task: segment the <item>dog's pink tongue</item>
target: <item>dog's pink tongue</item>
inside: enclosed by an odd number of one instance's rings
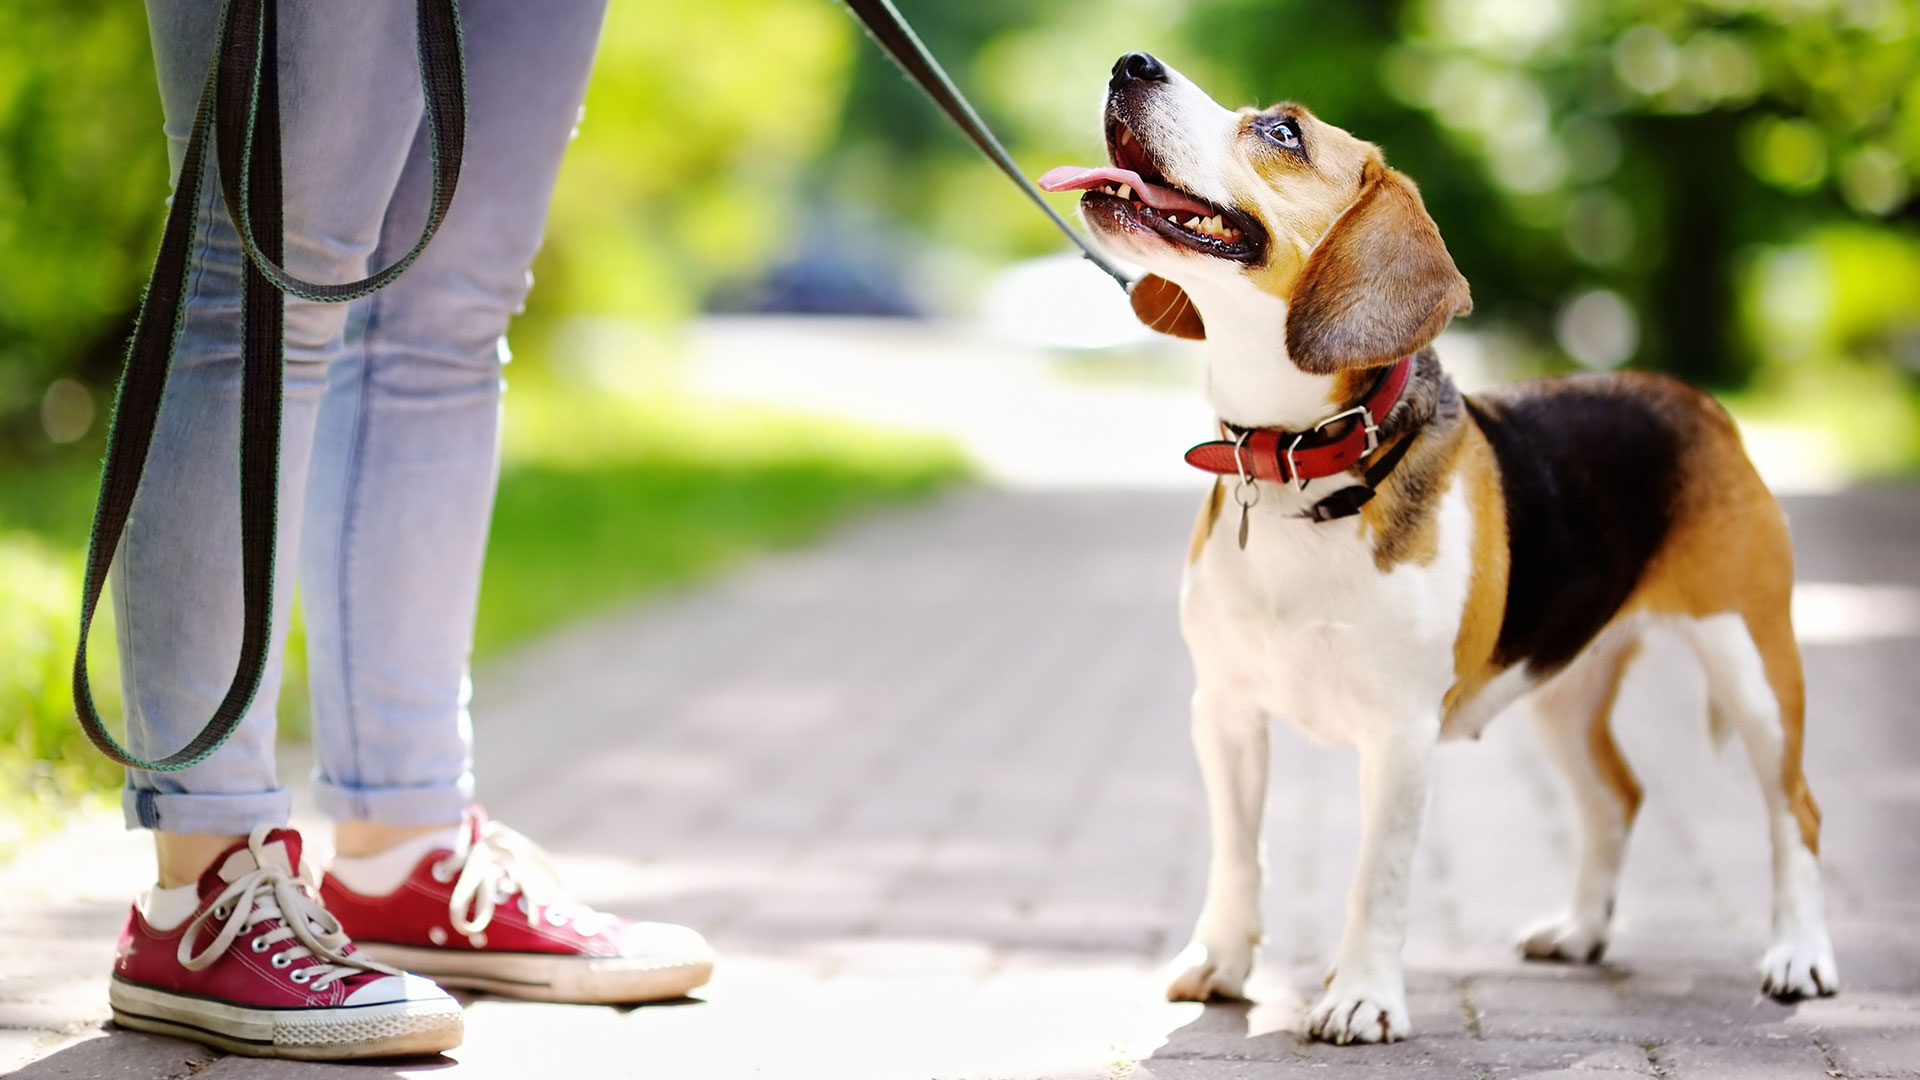
[[[1146,182],[1134,171],[1113,166],[1087,167],[1064,165],[1048,170],[1037,182],[1042,189],[1054,192],[1097,188],[1109,184],[1125,183],[1131,186],[1147,204],[1161,211],[1184,211],[1203,216],[1214,214],[1213,208],[1173,189]]]

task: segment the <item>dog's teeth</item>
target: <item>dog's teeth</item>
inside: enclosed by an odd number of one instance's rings
[[[1117,195],[1122,199],[1131,201],[1133,194],[1130,185],[1123,183],[1119,186]]]
[[[1130,128],[1123,126],[1119,139],[1120,145],[1130,145],[1134,140],[1134,136]]]
[[[1197,217],[1191,217],[1183,224],[1187,228],[1197,230],[1201,227],[1201,220]]]
[[[1110,195],[1115,194],[1115,188],[1111,185],[1106,185],[1101,189],[1102,193]]]

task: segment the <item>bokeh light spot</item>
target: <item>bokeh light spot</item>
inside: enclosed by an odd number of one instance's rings
[[[1613,53],[1613,64],[1616,75],[1625,86],[1644,96],[1654,96],[1673,86],[1680,72],[1680,62],[1677,50],[1665,33],[1653,26],[1643,24],[1626,31],[1616,42]]]
[[[1617,293],[1604,289],[1594,289],[1578,295],[1561,310],[1555,325],[1556,337],[1563,350],[1584,366],[1599,369],[1616,367],[1631,357],[1637,348],[1639,335],[1638,320],[1631,306]]]
[[[1825,138],[1816,126],[1804,120],[1775,117],[1762,117],[1749,127],[1745,141],[1745,154],[1749,166],[1758,177],[1774,185],[1793,190],[1811,189],[1821,183],[1827,175],[1827,148]]]
[[[71,379],[61,378],[51,383],[42,398],[40,412],[43,429],[52,442],[62,444],[74,442],[85,436],[92,427],[95,411],[92,394],[85,386]]]

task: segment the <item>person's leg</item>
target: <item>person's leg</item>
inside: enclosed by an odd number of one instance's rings
[[[505,330],[524,299],[559,164],[576,123],[604,12],[604,0],[475,0],[463,4],[470,116],[460,186],[438,234],[414,266],[355,315],[346,352],[333,369],[321,413],[300,558],[317,742],[317,802],[337,823],[341,854],[368,855],[421,831],[459,823],[473,796],[467,671],[481,570],[496,481]],[[422,130],[388,211],[375,261],[393,259],[414,241],[427,209],[431,160]]]
[[[296,832],[282,828],[289,802],[274,775],[272,747],[280,654],[294,574],[290,558],[276,572],[274,646],[267,680],[237,738],[205,762],[181,773],[128,775],[127,823],[156,830],[161,881],[136,903],[120,939],[108,992],[115,1021],[123,1026],[181,1036],[242,1054],[304,1058],[344,1058],[439,1052],[459,1044],[464,1024],[460,1005],[432,982],[368,963],[315,898],[320,882]],[[211,714],[232,672],[240,638],[237,455],[241,252],[212,183],[201,216],[184,332],[160,418],[143,491],[122,544],[114,580],[130,744],[149,755],[179,746]],[[418,125],[421,108],[413,58],[410,4],[357,4],[349,16],[331,0],[289,0],[279,14],[289,269],[325,281],[362,277]],[[278,524],[280,552],[297,546],[313,433],[327,367],[341,349],[346,308],[289,302],[286,329],[288,368]],[[177,163],[214,43],[218,0],[150,0],[149,13],[168,129]]]
[[[636,1001],[679,996],[708,980],[713,955],[702,937],[681,926],[634,922],[586,909],[538,874],[526,841],[473,809],[467,674],[480,575],[496,480],[504,333],[525,295],[558,165],[577,118],[603,13],[603,0],[475,0],[464,5],[472,118],[462,184],[441,231],[416,266],[358,313],[321,410],[302,559],[318,742],[318,802],[337,821],[337,858],[321,891],[326,904],[368,955],[453,985],[547,1000]],[[385,227],[379,258],[411,241],[425,204],[427,150],[417,142]]]
[[[184,326],[139,497],[114,564],[113,589],[129,742],[135,753],[150,757],[177,749],[210,717],[233,674],[241,634],[238,520],[239,309],[241,253],[214,181],[205,185]],[[411,4],[370,4],[347,19],[324,1],[281,4],[280,25],[288,261],[293,272],[326,280],[347,280],[364,272],[414,136],[422,110],[414,60]],[[257,825],[284,822],[290,800],[275,776],[272,749],[281,654],[294,577],[292,557],[276,567],[273,646],[265,679],[246,720],[230,742],[206,761],[179,773],[130,772],[123,802],[128,825],[156,830],[162,886],[192,881],[212,858]],[[313,430],[328,363],[340,351],[346,307],[289,301],[287,312],[287,392],[282,436],[278,547],[284,556],[297,548]],[[170,150],[177,171],[215,42],[220,4],[214,0],[148,0],[150,25]]]

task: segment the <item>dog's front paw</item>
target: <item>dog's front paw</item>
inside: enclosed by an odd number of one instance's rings
[[[1570,915],[1564,915],[1543,920],[1524,930],[1518,946],[1527,959],[1589,964],[1598,963],[1607,948],[1607,926]]]
[[[1325,994],[1308,1016],[1307,1034],[1314,1038],[1338,1044],[1391,1042],[1406,1038],[1412,1033],[1403,988],[1397,980],[1357,980],[1345,982],[1337,974]]]
[[[1837,966],[1829,939],[1824,932],[1814,932],[1779,940],[1769,948],[1760,965],[1763,978],[1762,991],[1777,1000],[1790,1001],[1835,994],[1839,987]]]
[[[1242,999],[1247,978],[1253,961],[1254,947],[1251,941],[1238,944],[1211,945],[1196,938],[1165,969],[1168,999],[1172,1001],[1205,1001],[1211,998]]]

